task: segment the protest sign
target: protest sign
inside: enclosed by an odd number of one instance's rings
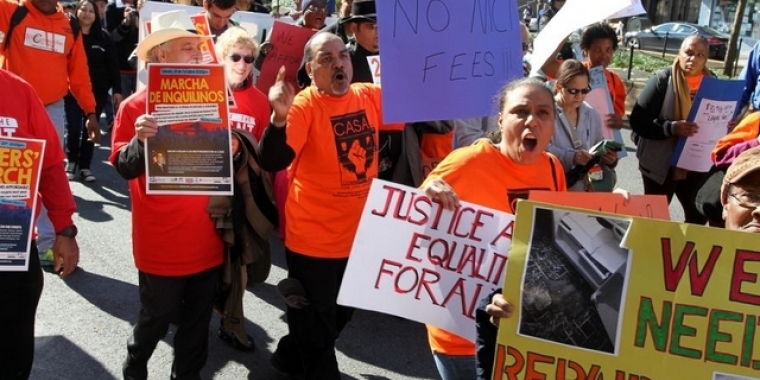
[[[181,194],[232,195],[232,164],[227,89],[223,65],[161,64],[150,64],[148,68],[147,113],[153,116],[159,126],[157,134],[145,142],[147,194]]]
[[[275,20],[273,16],[269,14],[236,11],[231,18],[250,33],[255,42],[263,43],[269,35]],[[153,14],[176,10],[184,10],[190,15],[200,14],[205,12],[204,8],[199,6],[189,6],[167,2],[151,1],[145,1],[140,9],[140,17],[139,40],[142,41],[148,33],[145,27],[145,23],[150,21]],[[137,86],[138,90],[144,88],[147,80],[147,73],[145,70],[145,62],[139,61],[138,63]],[[281,17],[276,21],[293,24],[297,21],[289,17]],[[327,25],[337,22],[338,18],[328,17],[325,21]]]
[[[214,41],[211,39],[205,39],[201,45],[202,59],[202,63],[219,63],[214,46]],[[190,16],[193,22],[198,35],[205,36],[211,35],[208,20],[204,14],[198,14]]]
[[[631,5],[631,0],[608,0],[595,2],[590,6],[588,0],[567,0],[562,8],[549,22],[534,39],[533,52],[531,56],[532,74],[536,74],[552,55],[560,44],[573,32],[593,23],[607,19],[612,15],[625,9]]]
[[[304,47],[306,43],[315,32],[310,29],[298,26],[290,25],[276,20],[272,29],[272,33],[270,41],[272,48],[263,62],[260,75],[256,85],[258,89],[267,94],[270,88],[274,83],[279,70],[283,65],[285,68],[285,80],[292,85],[294,89],[299,88],[296,80],[298,70],[304,57]]]
[[[605,69],[601,66],[597,66],[589,69],[589,75],[590,79],[589,84],[591,91],[586,97],[585,101],[593,108],[597,111],[601,122],[604,138],[614,140],[625,145],[622,135],[619,129],[615,129],[608,127],[606,122],[609,114],[614,114],[614,110],[611,97],[609,92],[608,83],[606,78]],[[623,158],[627,156],[627,151],[624,149],[617,153],[619,158]]]
[[[368,310],[378,311],[437,326],[474,342],[474,314],[477,303],[501,284],[514,221],[514,215],[464,202],[454,211],[448,211],[416,189],[376,179],[372,185],[356,235],[338,298],[338,303]]]
[[[757,284],[760,256],[760,244],[756,235],[673,222],[639,218],[625,219],[609,215],[541,205],[529,201],[519,203],[516,223],[503,292],[516,309],[513,317],[501,320],[492,379],[647,379],[734,380],[757,375],[757,307],[760,303],[760,289]]]
[[[380,55],[375,55],[373,56],[368,56],[367,58],[372,75],[373,83],[377,84],[381,84],[381,72]]]
[[[482,117],[497,113],[493,100],[499,89],[509,81],[523,76],[522,53],[518,15],[515,2],[508,0],[479,0],[471,1],[449,0],[377,1],[380,43],[383,66],[383,117],[386,122],[405,122]]]
[[[30,251],[35,219],[35,210],[38,198],[38,188],[44,153],[45,141],[38,140],[4,137],[0,139],[0,271],[24,271],[28,269]],[[15,118],[1,118],[0,125],[17,128]]]
[[[629,5],[620,11],[613,14],[608,17],[608,19],[613,19],[623,18],[647,13],[643,6],[640,0],[629,0]]]
[[[728,123],[736,118],[740,110],[738,106],[744,87],[744,81],[738,80],[723,80],[711,77],[705,76],[700,85],[689,113],[688,120],[697,124],[700,128],[696,134],[687,138],[680,138],[671,159],[671,165],[684,169],[700,172],[708,172],[712,166],[711,152],[719,139],[727,134],[729,129]]]
[[[528,199],[532,201],[604,212],[620,215],[670,220],[667,198],[661,195],[630,195],[627,202],[621,194],[601,192],[563,192],[541,191],[530,191]]]

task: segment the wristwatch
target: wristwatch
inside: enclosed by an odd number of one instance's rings
[[[61,236],[72,238],[74,238],[77,236],[78,230],[76,226],[75,225],[71,225],[57,232],[56,235]]]

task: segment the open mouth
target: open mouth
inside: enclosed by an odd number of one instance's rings
[[[532,136],[525,136],[522,141],[522,145],[525,151],[531,152],[535,150],[538,142],[536,138]]]
[[[341,72],[339,72],[333,75],[333,79],[337,80],[338,81],[342,81],[346,79],[346,77],[345,73]]]

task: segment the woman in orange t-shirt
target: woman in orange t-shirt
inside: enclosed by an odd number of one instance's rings
[[[472,145],[458,149],[447,156],[431,173],[422,187],[429,197],[439,200],[445,208],[453,209],[460,199],[514,214],[514,205],[517,199],[527,197],[529,190],[567,191],[562,165],[557,158],[545,151],[553,134],[555,114],[555,105],[552,93],[540,80],[524,78],[508,84],[499,95],[501,143],[494,144],[485,139],[479,140]],[[475,346],[472,342],[475,336],[475,326],[470,337],[461,337],[433,326],[427,325],[429,342],[439,372],[443,380],[473,380],[476,376]]]

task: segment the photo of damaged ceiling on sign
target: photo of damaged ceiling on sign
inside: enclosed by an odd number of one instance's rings
[[[529,246],[524,277],[519,327],[520,334],[576,347],[613,354],[617,353],[617,340],[621,317],[622,299],[627,283],[626,274],[630,252],[619,245],[630,224],[630,220],[596,216],[580,212],[536,208],[533,231]]]

